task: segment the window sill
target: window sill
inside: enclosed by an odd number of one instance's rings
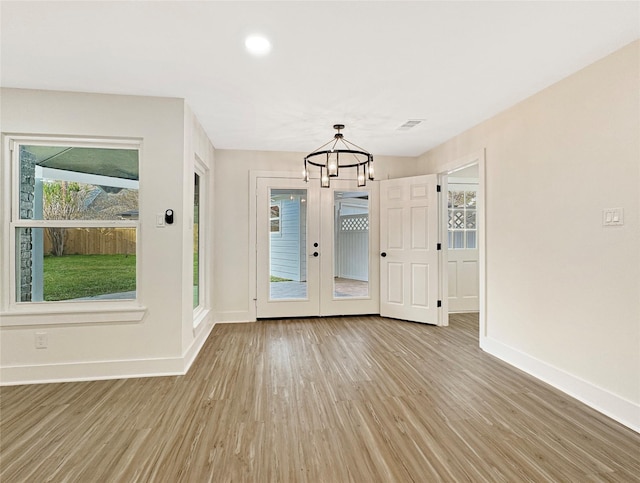
[[[62,325],[131,322],[140,322],[148,309],[144,306],[139,305],[134,302],[128,303],[103,303],[99,304],[93,303],[88,304],[84,303],[74,304],[29,304],[29,306],[17,306],[0,313],[0,327],[18,327],[52,325]]]

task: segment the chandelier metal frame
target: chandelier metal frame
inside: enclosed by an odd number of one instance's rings
[[[320,179],[321,187],[330,188],[330,178],[337,178],[341,168],[356,168],[357,172],[356,178],[358,187],[366,186],[366,179],[374,180],[373,155],[359,146],[346,140],[341,132],[346,127],[342,124],[334,124],[333,127],[337,132],[332,139],[309,154],[304,159],[303,179],[308,182],[309,180],[309,165],[315,166],[320,168]],[[330,148],[324,149],[331,144]],[[324,159],[320,158],[324,155]]]

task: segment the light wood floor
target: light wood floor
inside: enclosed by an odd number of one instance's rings
[[[476,315],[455,316],[447,329],[374,317],[300,319],[216,326],[188,376],[8,387],[1,388],[1,448],[0,479],[3,483],[56,481],[259,482],[457,482],[468,481],[541,482],[640,481],[640,436],[572,399],[478,350]]]

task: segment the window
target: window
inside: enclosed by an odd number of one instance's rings
[[[270,206],[270,233],[281,233],[281,217],[280,215],[281,211],[281,206],[280,202],[272,202]]]
[[[477,232],[476,213],[477,189],[473,184],[466,187],[460,185],[450,186],[448,193],[448,249],[477,249]]]
[[[194,165],[193,206],[193,324],[196,328],[207,315],[209,308],[209,301],[207,292],[207,282],[208,278],[207,267],[208,253],[212,252],[207,239],[208,228],[207,217],[209,175],[209,171],[206,165],[196,155]]]
[[[137,299],[137,252],[139,228],[139,145],[135,143],[84,143],[79,140],[67,140],[63,142],[30,139],[11,142],[13,183],[10,230],[13,238],[13,281],[11,298],[15,304],[30,304],[36,302],[61,302],[131,300]]]

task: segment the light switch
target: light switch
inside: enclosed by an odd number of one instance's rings
[[[624,223],[624,213],[622,208],[612,208],[608,209],[603,209],[603,226],[622,226]]]
[[[160,214],[157,214],[156,217],[156,227],[165,227],[165,217],[164,213]]]

